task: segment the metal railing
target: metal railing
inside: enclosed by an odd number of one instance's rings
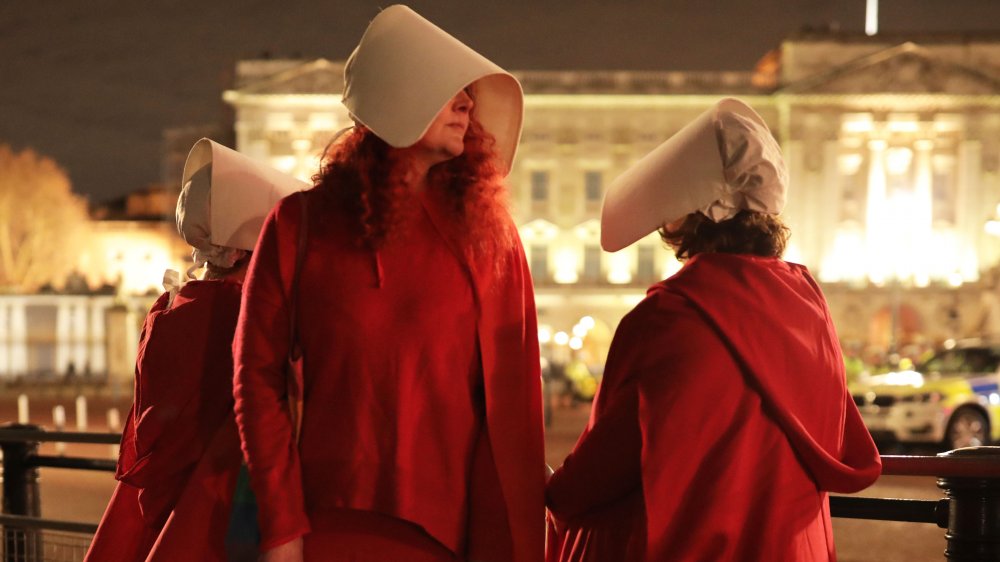
[[[830,496],[831,515],[835,517],[936,524],[946,530],[945,559],[952,562],[1000,561],[1000,447],[976,447],[950,451],[934,456],[882,456],[883,475],[937,477],[937,484],[946,497],[939,500],[927,500],[841,496]],[[39,444],[45,442],[100,444],[116,444],[120,442],[120,433],[48,432],[37,426],[13,424],[0,425],[0,449],[3,453],[3,500],[0,518],[0,562],[67,562],[81,560],[98,525],[84,523],[41,519],[38,470],[43,467],[114,472],[116,464],[114,460],[78,457],[42,455],[38,453]]]
[[[882,456],[883,475],[937,477],[937,484],[946,497],[939,500],[924,500],[830,496],[831,516],[839,517],[924,523],[932,523],[946,530],[945,559],[952,562],[1000,561],[1000,447],[974,447],[950,451],[934,456]]]
[[[82,559],[97,528],[95,524],[45,519],[41,517],[38,471],[42,467],[114,472],[116,464],[115,460],[39,454],[39,444],[45,442],[99,444],[118,444],[122,436],[116,433],[60,432],[46,431],[34,425],[0,424],[0,448],[3,454],[2,488],[3,498],[0,516],[0,561],[5,562],[76,562]]]

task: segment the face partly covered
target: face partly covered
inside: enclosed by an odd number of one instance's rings
[[[471,113],[474,103],[472,98],[466,90],[462,90],[457,94],[442,108],[424,134],[414,147],[421,157],[433,165],[456,157],[462,154],[464,150],[464,138],[469,125]]]

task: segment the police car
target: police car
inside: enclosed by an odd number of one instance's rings
[[[985,345],[973,342],[948,345],[917,368],[864,377],[848,386],[869,430],[877,442],[891,442],[941,444],[950,449],[988,444],[1000,439],[1000,345]]]

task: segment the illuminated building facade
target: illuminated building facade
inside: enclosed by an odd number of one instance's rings
[[[824,284],[838,328],[846,343],[882,346],[939,342],[947,338],[981,334],[1000,319],[983,318],[981,302],[997,290],[989,273],[1000,257],[1000,242],[983,228],[1000,202],[1000,36],[927,36],[908,40],[821,33],[795,36],[764,57],[753,72],[516,72],[525,89],[525,121],[518,157],[510,177],[511,202],[535,281],[543,343],[553,337],[602,359],[611,333],[619,318],[644,295],[645,288],[679,267],[655,234],[614,255],[600,251],[599,212],[605,188],[612,179],[722,96],[737,95],[758,109],[784,148],[793,184],[785,217],[793,233],[786,258],[806,264]],[[306,179],[316,170],[317,157],[333,133],[351,123],[340,103],[343,63],[320,61],[245,61],[239,64],[237,85],[224,96],[235,108],[237,149]]]
[[[763,57],[753,72],[516,72],[526,92],[522,145],[509,180],[512,206],[534,276],[543,342],[558,336],[603,358],[611,331],[621,316],[643,296],[646,287],[679,267],[655,234],[616,254],[602,253],[599,244],[599,209],[606,185],[618,174],[724,95],[740,96],[759,110],[784,148],[792,185],[785,217],[794,234],[785,258],[806,264],[824,284],[839,331],[846,342],[878,345],[928,343],[981,332],[983,294],[997,291],[988,273],[1000,261],[1000,241],[984,229],[1000,200],[1000,36],[867,37],[822,32],[797,35]],[[334,132],[351,124],[338,99],[342,90],[342,62],[320,61],[246,61],[239,63],[237,85],[223,96],[235,108],[237,149],[306,179],[316,170],[317,157]],[[572,329],[589,336],[573,341]]]
[[[89,242],[78,257],[76,272],[67,279],[53,282],[50,289],[40,294],[0,294],[0,380],[23,377],[69,376],[105,378],[124,386],[131,383],[141,322],[156,296],[161,293],[164,269],[170,268],[182,271],[188,262],[190,249],[176,233],[172,219],[177,193],[174,189],[150,188],[133,193],[96,211],[90,225]]]
[[[905,37],[851,35],[824,33],[801,34],[785,41],[748,72],[516,71],[526,92],[522,143],[509,180],[511,203],[535,279],[541,337],[548,355],[565,356],[580,348],[586,360],[602,362],[616,322],[644,295],[645,288],[680,267],[654,234],[615,255],[600,251],[599,212],[605,188],[617,175],[721,97],[739,96],[758,109],[782,145],[793,183],[784,217],[794,233],[785,258],[806,264],[821,281],[842,339],[853,347],[939,343],[948,338],[982,334],[1000,337],[1000,209],[1000,35]],[[235,86],[222,96],[235,110],[235,148],[272,166],[308,180],[318,167],[318,157],[334,133],[352,123],[341,103],[343,62],[320,60],[253,60],[238,62]],[[147,295],[125,307],[130,320],[107,322],[112,297],[41,296],[0,298],[0,378],[26,370],[95,370],[116,360],[130,370],[129,339],[112,351],[110,325],[130,333],[150,303]],[[138,209],[95,222],[96,241],[80,261],[89,286],[120,282],[123,296],[157,290],[164,267],[183,267],[188,249],[176,235],[170,217],[178,185],[164,191],[134,194],[130,204],[160,209],[137,221]],[[176,176],[197,131],[175,131],[166,139],[165,169]]]

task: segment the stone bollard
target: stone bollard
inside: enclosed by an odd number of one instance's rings
[[[29,424],[30,422],[29,397],[25,394],[20,394],[18,397],[18,424]]]
[[[996,478],[968,477],[942,477],[937,480],[938,487],[944,491],[949,503],[948,525],[946,535],[947,543],[945,554],[947,560],[953,562],[983,562],[1000,560],[1000,472]],[[971,459],[1000,462],[1000,447],[969,447],[938,454],[942,458]]]
[[[65,430],[65,424],[66,420],[65,409],[62,405],[57,405],[53,407],[53,424],[56,431],[61,432]],[[54,445],[56,453],[59,455],[65,455],[66,449],[66,443],[62,442],[56,442]]]
[[[88,430],[88,417],[87,398],[82,395],[78,395],[75,402],[76,422],[76,427],[77,431],[84,432]]]

